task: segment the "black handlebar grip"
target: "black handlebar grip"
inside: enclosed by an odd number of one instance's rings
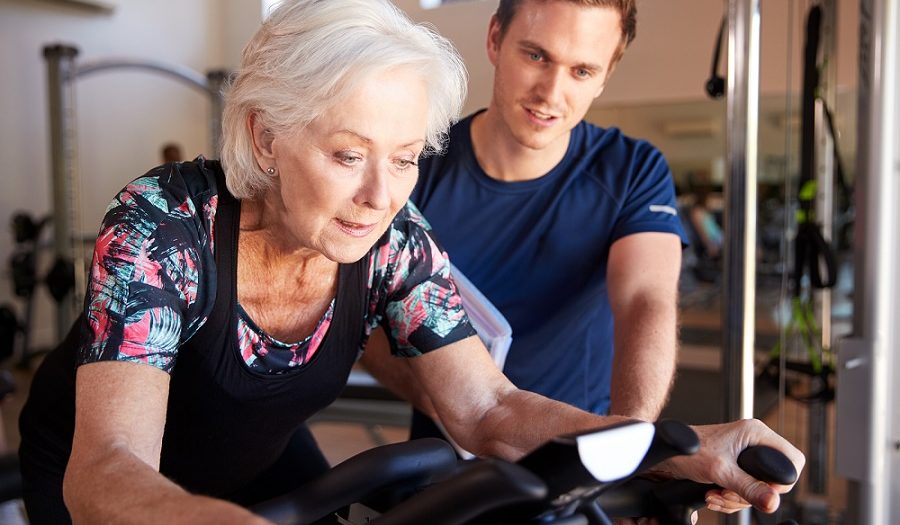
[[[496,460],[483,460],[470,467],[461,470],[459,474],[432,486],[373,520],[372,525],[418,525],[425,523],[432,525],[455,525],[466,523],[490,511],[509,505],[541,502],[548,494],[547,485],[536,475],[519,465]]]
[[[664,419],[655,423],[655,434],[649,450],[635,472],[642,472],[665,460],[678,455],[693,455],[700,449],[700,441],[695,432],[687,425],[678,421]]]
[[[797,482],[798,474],[792,462],[781,452],[771,447],[759,445],[748,447],[738,455],[737,462],[740,468],[755,478],[765,482],[787,485]]]

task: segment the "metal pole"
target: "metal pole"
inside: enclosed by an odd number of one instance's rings
[[[70,154],[74,145],[71,141],[69,117],[72,111],[72,103],[66,88],[74,67],[74,60],[78,53],[77,48],[61,44],[44,46],[43,53],[48,69],[48,105],[50,129],[50,156],[52,175],[52,190],[54,249],[55,256],[74,263],[74,254],[73,243],[75,204],[72,197],[74,189],[70,175]],[[57,340],[62,341],[74,320],[74,311],[70,294],[57,304]]]
[[[755,285],[757,158],[759,81],[759,0],[728,0],[728,25],[727,152],[728,173],[724,183],[725,196],[724,291],[726,309],[723,313],[723,341],[722,366],[726,399],[724,414],[726,420],[753,418],[753,362],[755,319]],[[750,514],[745,511],[727,518],[730,523],[749,524]]]
[[[119,57],[96,60],[80,64],[77,69],[73,69],[70,76],[72,80],[96,73],[111,70],[134,69],[144,70],[162,74],[183,82],[190,86],[205,92],[210,97],[211,107],[209,126],[210,140],[210,149],[209,156],[216,159],[219,155],[221,136],[221,120],[224,103],[223,98],[223,91],[227,82],[230,78],[230,73],[226,70],[212,70],[205,76],[187,67],[149,59],[136,59]]]
[[[726,204],[725,209],[724,291],[726,302],[723,323],[723,365],[726,395],[725,419],[751,418],[753,413],[753,373],[756,227],[756,183],[757,179],[759,6],[759,0],[729,0],[729,56],[727,156],[729,171],[724,184]]]
[[[837,415],[837,471],[849,479],[847,522],[871,525],[888,525],[900,521],[900,489],[897,478],[900,473],[900,408],[896,403],[900,390],[895,378],[900,377],[900,359],[894,359],[900,339],[900,281],[896,278],[900,257],[900,213],[896,204],[900,198],[900,118],[897,114],[900,104],[900,34],[900,7],[894,0],[860,0],[857,165],[854,196],[856,201],[855,244],[854,337],[843,340],[838,353]]]
[[[822,14],[819,43],[820,53],[818,62],[820,66],[819,87],[820,98],[815,101],[814,131],[817,188],[816,201],[816,219],[821,225],[823,238],[830,243],[833,235],[834,207],[834,142],[827,125],[825,113],[825,104],[834,111],[836,99],[836,10],[835,0],[821,0],[820,5]],[[827,401],[817,400],[809,405],[807,427],[807,478],[809,491],[816,494],[825,494],[828,466],[827,443]],[[832,293],[830,289],[823,289],[816,292],[822,352],[829,352],[832,345]],[[824,379],[813,377],[810,381],[819,382]]]
[[[79,226],[76,220],[77,206],[74,196],[76,190],[74,181],[76,137],[73,118],[74,104],[70,87],[79,78],[102,71],[128,69],[140,69],[167,75],[205,92],[211,100],[210,129],[211,157],[218,157],[221,135],[221,120],[223,105],[223,88],[230,75],[225,70],[211,71],[206,77],[189,68],[148,59],[110,58],[75,65],[78,48],[60,44],[44,46],[43,54],[48,65],[48,107],[50,127],[50,157],[52,173],[52,187],[54,246],[56,257],[75,263],[77,253],[74,244],[83,242],[74,229]],[[57,339],[61,341],[66,335],[81,305],[76,303],[84,289],[84,277],[82,272],[75,271],[76,290],[57,304]]]
[[[213,158],[220,158],[221,151],[222,127],[222,117],[224,106],[224,92],[231,77],[231,73],[226,70],[214,70],[207,73],[207,80],[211,103],[210,114],[210,135],[211,147],[210,156]]]

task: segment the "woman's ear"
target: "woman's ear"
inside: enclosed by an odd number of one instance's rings
[[[247,118],[247,125],[251,133],[253,144],[254,155],[261,170],[265,172],[269,167],[275,167],[276,163],[273,148],[274,135],[269,128],[265,126],[260,117],[257,113],[250,113]]]

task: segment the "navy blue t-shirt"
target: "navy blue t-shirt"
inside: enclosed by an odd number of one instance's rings
[[[572,131],[568,149],[562,161],[547,174],[537,179],[519,182],[503,182],[489,177],[476,162],[470,138],[471,115],[451,128],[448,152],[420,160],[420,178],[411,198],[425,216],[453,262],[504,315],[512,326],[512,345],[503,371],[517,386],[599,414],[608,412],[613,345],[613,325],[606,280],[607,260],[611,245],[623,236],[643,232],[670,232],[686,240],[676,209],[674,187],[670,171],[661,153],[649,143],[624,136],[617,128],[603,129],[581,121]]]

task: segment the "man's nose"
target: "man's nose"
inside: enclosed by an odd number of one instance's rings
[[[541,99],[552,108],[557,108],[561,106],[561,103],[564,98],[564,90],[567,77],[567,72],[564,68],[556,67],[545,72],[537,86],[537,92]]]

